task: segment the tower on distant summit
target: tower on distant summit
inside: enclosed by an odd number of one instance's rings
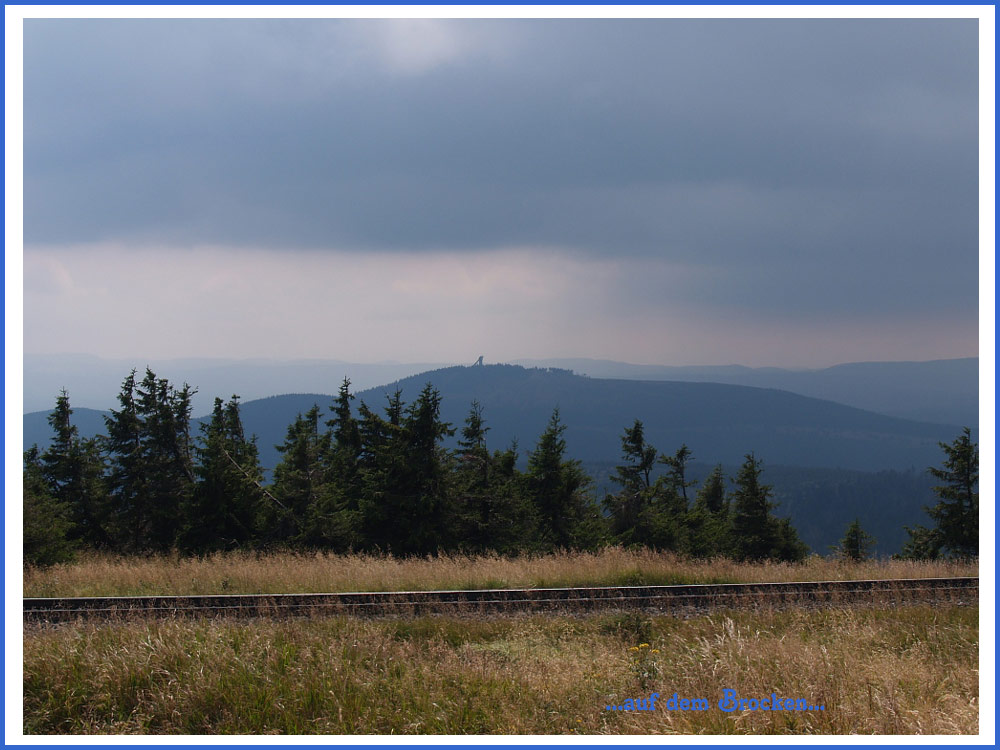
[[[484,356],[480,355],[478,359],[474,364],[473,366],[483,366],[483,360]]]

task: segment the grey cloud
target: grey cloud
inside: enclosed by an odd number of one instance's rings
[[[448,27],[474,40],[405,74],[379,58],[373,22],[259,21],[28,21],[25,28],[25,232],[28,243],[122,241],[379,250],[472,250],[521,245],[702,263],[741,278],[758,266],[765,298],[778,305],[780,288],[820,312],[850,303],[876,310],[902,309],[937,287],[943,297],[975,286],[977,250],[977,42],[975,21],[747,21],[468,21]],[[877,280],[890,277],[897,285],[881,295]],[[958,304],[971,311],[976,299],[966,294]]]

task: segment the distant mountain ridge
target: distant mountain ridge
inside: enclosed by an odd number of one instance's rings
[[[978,426],[978,358],[914,362],[884,362],[850,363],[817,370],[794,370],[770,367],[638,365],[611,360],[573,359],[517,360],[513,363],[531,367],[557,367],[593,377],[620,379],[710,382],[783,390],[909,420]],[[332,359],[284,360],[184,359],[149,361],[141,358],[110,360],[84,355],[24,355],[24,408],[26,412],[51,409],[61,388],[67,388],[73,405],[98,409],[114,408],[120,383],[133,366],[141,371],[147,366],[176,385],[187,382],[199,389],[193,400],[195,413],[207,413],[215,397],[227,398],[234,393],[249,401],[279,393],[334,393],[346,375],[356,389],[362,390],[449,365],[440,363],[385,363],[362,364]]]
[[[282,393],[335,391],[346,375],[359,388],[373,387],[409,375],[445,366],[445,363],[355,363],[332,359],[304,359],[292,360],[197,358],[164,360],[130,359],[104,359],[87,355],[24,355],[24,410],[34,411],[52,408],[61,389],[66,388],[73,404],[99,410],[116,407],[121,383],[133,367],[142,375],[147,365],[158,375],[178,386],[186,382],[198,389],[192,400],[195,414],[210,412],[215,397],[227,399],[235,393],[247,401]]]
[[[516,438],[522,458],[532,449],[556,406],[566,426],[567,456],[581,460],[607,490],[607,469],[620,461],[622,431],[637,418],[645,423],[646,439],[661,452],[672,453],[684,442],[693,450],[695,461],[704,468],[721,462],[733,473],[746,453],[753,452],[764,461],[766,482],[777,476],[776,495],[803,529],[803,538],[819,552],[837,541],[852,518],[870,519],[887,553],[899,550],[903,525],[924,522],[920,506],[932,502],[925,467],[941,464],[940,442],[951,442],[959,432],[960,426],[913,422],[778,390],[712,383],[592,379],[561,369],[526,368],[509,364],[442,368],[356,393],[355,408],[362,401],[379,412],[397,387],[408,404],[429,381],[441,392],[442,418],[459,431],[474,399],[483,405],[489,449],[505,448]],[[262,466],[272,471],[280,457],[275,446],[282,442],[295,416],[318,404],[329,420],[333,394],[308,393],[282,395],[243,402],[240,410],[247,434],[257,434]],[[47,444],[51,436],[45,411],[24,415],[24,446]],[[73,421],[85,437],[103,432],[105,412],[74,407]],[[199,433],[197,419],[191,433]]]
[[[682,366],[638,365],[614,361],[581,358],[520,360],[515,363],[530,367],[559,367],[592,377],[718,383],[778,389],[915,421],[976,426],[979,420],[978,357],[927,361],[846,363],[820,369],[797,370],[771,367],[751,368],[740,365],[710,366]]]
[[[530,449],[556,406],[568,428],[565,436],[570,454],[584,461],[618,460],[622,430],[636,419],[644,421],[647,440],[662,451],[672,451],[685,442],[702,462],[736,464],[751,450],[771,462],[787,465],[874,470],[928,465],[940,457],[938,442],[952,440],[960,427],[916,422],[890,417],[826,401],[777,390],[714,383],[620,380],[589,378],[561,369],[528,369],[513,365],[493,365],[478,367],[451,367],[418,375],[357,394],[371,406],[383,406],[386,396],[399,387],[406,402],[411,401],[428,381],[442,393],[442,416],[460,428],[473,399],[483,404],[491,445],[500,448],[516,438],[522,449]]]
[[[442,394],[442,418],[460,429],[473,399],[483,404],[491,447],[504,447],[516,439],[524,452],[531,449],[555,407],[560,409],[570,455],[585,461],[616,461],[620,453],[620,434],[637,418],[645,423],[647,440],[662,451],[672,451],[685,442],[699,460],[711,463],[739,464],[744,454],[753,451],[770,462],[784,465],[851,469],[867,471],[924,467],[939,460],[939,442],[952,440],[960,427],[904,420],[778,390],[710,383],[598,379],[577,375],[567,370],[532,368],[510,365],[441,368],[356,393],[357,403],[363,400],[373,409],[382,409],[387,396],[398,388],[407,403],[430,381]],[[332,394],[288,394],[243,402],[241,412],[247,432],[259,435],[263,465],[273,468],[277,455],[272,446],[281,442],[295,415],[317,404],[326,411],[333,400]],[[47,411],[25,415],[25,445],[48,440]],[[82,435],[104,429],[100,411],[73,409]]]
[[[809,466],[872,471],[930,465],[939,459],[939,442],[953,439],[960,426],[914,422],[779,390],[713,383],[592,379],[561,369],[525,368],[514,364],[445,368],[426,372],[356,393],[357,401],[379,410],[397,387],[409,403],[429,381],[442,393],[441,417],[460,428],[474,399],[483,405],[492,447],[502,447],[517,439],[522,450],[530,450],[557,406],[567,427],[566,439],[570,455],[585,461],[614,461],[619,457],[621,431],[638,418],[645,423],[647,440],[665,452],[686,443],[703,462],[738,464],[744,454],[753,451],[767,460],[790,466]],[[272,469],[273,445],[281,442],[295,415],[316,404],[325,409],[333,402],[333,395],[312,393],[275,396],[243,402],[241,410],[246,431],[259,435],[262,461]],[[25,445],[38,438],[39,428],[47,432],[46,411],[25,415]],[[92,410],[74,409],[80,429],[104,426]]]

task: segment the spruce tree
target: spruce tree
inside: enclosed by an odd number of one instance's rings
[[[358,461],[360,474],[360,509],[365,547],[385,551],[395,540],[391,521],[394,486],[402,470],[401,429],[400,423],[402,407],[401,395],[398,390],[388,401],[384,418],[364,403],[360,403],[358,425],[361,438],[361,450]]]
[[[147,368],[143,381],[136,388],[136,409],[142,425],[141,437],[143,470],[146,474],[145,531],[144,547],[159,550],[166,550],[175,544],[182,526],[182,509],[189,502],[195,486],[193,443],[190,433],[191,401],[194,391],[186,383],[178,390]]]
[[[898,557],[902,559],[925,560],[935,560],[941,557],[942,546],[938,529],[929,529],[921,525],[912,528],[904,527],[909,537],[904,544]]]
[[[746,455],[744,463],[735,480],[736,485],[731,503],[732,513],[732,551],[738,560],[770,560],[797,561],[805,557],[806,547],[799,541],[795,531],[786,519],[776,519],[771,515],[774,505],[771,501],[772,487],[761,482],[762,466],[752,453]]]
[[[686,479],[687,466],[692,456],[692,451],[683,443],[681,448],[677,450],[673,456],[661,455],[660,462],[665,464],[668,468],[668,476],[684,503],[684,510],[687,510],[688,504],[687,488],[692,485]]]
[[[971,440],[971,428],[965,427],[960,435],[951,444],[939,443],[945,455],[942,468],[931,467],[927,470],[943,484],[933,487],[940,501],[933,506],[924,508],[935,524],[931,529],[920,526],[907,528],[910,538],[903,548],[902,557],[931,559],[943,556],[959,558],[973,558],[979,555],[979,544],[978,445]]]
[[[516,440],[507,449],[494,451],[491,457],[488,494],[492,504],[488,525],[482,530],[486,548],[505,554],[533,551],[539,548],[539,521],[536,508],[526,493],[524,475],[517,469],[518,451]]]
[[[247,547],[257,540],[257,520],[266,499],[261,484],[263,479],[255,439],[246,439],[239,411],[239,399],[235,394],[227,404],[215,398],[211,420],[202,426],[196,453],[198,460],[196,470],[197,482],[189,501],[184,508],[184,519],[180,545],[183,549],[196,552]]]
[[[431,383],[427,383],[415,401],[407,408],[403,428],[409,500],[400,516],[411,520],[405,551],[425,554],[456,547],[455,510],[447,476],[447,455],[441,443],[444,438],[454,434],[454,430],[440,419],[441,395]]]
[[[147,369],[143,380],[137,384],[134,370],[126,377],[119,395],[120,408],[105,418],[108,435],[106,444],[110,458],[109,492],[117,518],[117,533],[120,546],[134,552],[168,549],[175,544],[182,525],[182,508],[189,502],[195,482],[190,431],[191,399],[195,391],[185,384],[179,391]]]
[[[363,447],[360,426],[352,411],[351,402],[355,397],[350,391],[350,380],[345,377],[339,389],[337,397],[332,407],[334,418],[326,422],[333,430],[332,451],[330,457],[330,468],[335,482],[353,510],[357,510],[360,493],[360,459]]]
[[[636,540],[656,550],[684,551],[687,547],[689,532],[687,525],[687,517],[686,504],[672,478],[668,476],[662,476],[657,479],[652,488],[649,501],[640,514],[637,526]]]
[[[651,472],[656,461],[657,450],[645,441],[643,423],[636,418],[632,427],[626,427],[621,439],[623,463],[615,467],[611,480],[621,487],[618,493],[605,497],[604,505],[610,516],[611,531],[617,541],[624,544],[647,542],[649,535],[640,520],[649,506],[652,494]]]
[[[453,483],[456,500],[459,528],[457,543],[460,548],[469,552],[483,552],[491,550],[502,553],[512,553],[533,549],[537,522],[531,503],[524,497],[522,476],[516,467],[517,457],[516,444],[503,451],[488,452],[486,435],[490,428],[486,426],[482,406],[474,400],[462,430],[456,454]]]
[[[691,485],[686,478],[687,465],[692,454],[685,444],[672,456],[661,455],[659,461],[668,467],[666,474],[659,477],[654,484],[651,499],[640,518],[641,540],[655,549],[681,551],[687,550],[690,546],[689,507],[687,496],[687,487]]]
[[[353,415],[351,402],[355,397],[350,392],[350,379],[344,378],[331,409],[335,416],[326,423],[330,430],[323,438],[322,450],[317,453],[322,481],[306,508],[299,532],[295,537],[296,543],[313,548],[321,548],[338,552],[347,552],[363,546],[361,502],[363,483],[361,470],[362,436],[359,422]]]
[[[329,480],[327,474],[328,459],[331,448],[330,432],[320,430],[320,407],[315,405],[304,414],[300,413],[288,428],[285,440],[277,449],[282,457],[275,469],[271,492],[276,502],[263,506],[262,527],[265,540],[272,543],[295,544],[301,541],[304,532],[308,537],[307,521],[321,497],[328,489]]]
[[[854,562],[858,562],[868,558],[868,549],[875,544],[876,540],[864,531],[857,517],[846,529],[845,535],[836,549],[841,558]]]
[[[454,508],[449,490],[448,462],[441,440],[454,432],[440,418],[440,394],[429,382],[413,403],[406,407],[398,390],[389,397],[384,419],[363,405],[359,410],[363,446],[361,460],[364,473],[363,514],[365,531],[368,542],[380,549],[403,555],[431,553],[456,546]]]
[[[106,445],[110,459],[108,483],[110,497],[117,519],[116,530],[119,546],[134,552],[168,549],[176,543],[182,522],[182,509],[190,500],[195,480],[190,429],[191,419],[191,398],[195,391],[186,383],[179,391],[148,369],[141,383],[136,383],[135,369],[125,379],[118,397],[120,409],[111,411],[111,416],[105,418],[108,435]]]
[[[473,399],[461,433],[461,438],[457,441],[459,455],[465,459],[483,459],[474,462],[478,468],[478,473],[485,479],[486,473],[482,467],[487,463],[484,458],[487,454],[486,447],[486,433],[491,429],[486,426],[482,406],[479,401]]]
[[[461,546],[474,551],[485,551],[491,545],[490,532],[495,511],[491,483],[491,468],[492,458],[486,447],[486,434],[490,428],[485,425],[482,406],[478,401],[473,401],[461,432],[456,454],[455,481],[457,512],[459,516]]]
[[[978,557],[979,543],[978,445],[972,441],[970,428],[966,427],[952,444],[939,443],[946,455],[942,468],[929,467],[929,472],[943,484],[933,487],[940,501],[928,511],[940,534],[942,546],[950,556],[964,558]]]
[[[649,490],[652,486],[651,475],[656,459],[656,448],[645,441],[643,423],[637,418],[631,428],[626,427],[621,439],[623,464],[616,467],[615,475],[613,480],[624,488],[634,491]]]
[[[733,512],[734,553],[739,560],[763,560],[772,557],[776,542],[776,533],[771,518],[773,504],[770,500],[772,488],[760,482],[762,470],[760,463],[752,454],[747,454],[737,477],[731,505]]]
[[[725,478],[721,464],[716,466],[712,473],[707,477],[696,497],[696,505],[701,505],[710,513],[717,515],[725,515],[728,511],[728,504],[726,498]]]
[[[729,508],[726,498],[725,478],[721,465],[717,465],[698,491],[692,507],[687,514],[687,535],[685,551],[692,556],[704,558],[729,555]]]
[[[407,409],[403,425],[409,468],[413,474],[414,487],[423,493],[436,498],[440,497],[443,491],[445,465],[443,460],[444,456],[440,444],[444,437],[454,434],[449,424],[442,422],[440,418],[441,395],[429,382],[416,399]]]
[[[41,473],[45,481],[47,494],[67,509],[70,525],[69,538],[89,547],[107,547],[110,541],[106,528],[108,517],[106,490],[104,483],[105,463],[96,439],[80,439],[76,426],[71,423],[72,412],[68,395],[64,389],[57,398],[55,410],[47,418],[55,434],[49,447],[41,457]]]
[[[132,370],[123,382],[118,397],[120,408],[112,411],[105,419],[107,433],[106,448],[109,455],[109,473],[108,477],[109,497],[112,507],[111,531],[116,549],[137,551],[145,545],[148,519],[147,473],[144,466],[142,423],[139,416],[135,399],[136,371]]]
[[[22,522],[23,540],[23,565],[43,567],[72,560],[75,552],[75,546],[69,537],[72,527],[69,509],[66,504],[51,496],[44,474],[44,468],[36,445],[24,453]]]
[[[588,493],[590,479],[582,469],[579,461],[565,458],[566,444],[563,434],[567,427],[561,423],[558,407],[553,413],[534,450],[529,456],[528,467],[525,481],[528,494],[534,504],[539,518],[541,539],[548,547],[565,548],[594,548],[604,542],[606,530],[603,520]]]

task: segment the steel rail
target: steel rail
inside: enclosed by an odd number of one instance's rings
[[[700,610],[729,607],[834,605],[857,603],[891,604],[918,601],[952,601],[958,603],[978,601],[978,577],[776,583],[698,584],[650,586],[334,593],[308,594],[244,594],[175,596],[23,598],[24,622],[56,622],[79,619],[122,619],[132,617],[211,616],[249,617],[323,614],[370,615],[445,613],[498,613],[516,611],[571,611],[601,609]]]

